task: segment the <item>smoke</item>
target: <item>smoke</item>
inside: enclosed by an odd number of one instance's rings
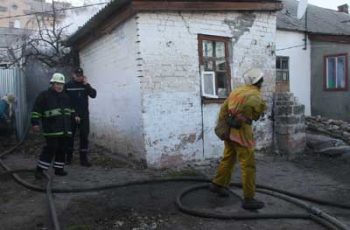
[[[65,19],[61,22],[60,26],[63,27],[68,26],[65,31],[66,35],[70,36],[74,33],[81,27],[92,17],[101,9],[106,5],[97,5],[95,6],[89,6],[85,7],[66,11],[66,15]]]

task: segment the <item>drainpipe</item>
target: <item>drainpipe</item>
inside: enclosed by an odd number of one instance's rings
[[[305,16],[305,26],[304,41],[304,46],[303,50],[307,50],[307,40],[308,36],[307,38],[308,32],[307,33],[308,29],[308,22],[307,24],[308,16],[308,10],[306,7]]]
[[[202,131],[201,129],[202,137],[202,148],[203,160],[205,156],[204,139],[204,113],[203,111],[204,103],[201,92],[202,90],[201,72],[204,71],[204,66],[202,65],[200,65],[199,79],[200,85],[200,95],[201,111],[201,127]]]

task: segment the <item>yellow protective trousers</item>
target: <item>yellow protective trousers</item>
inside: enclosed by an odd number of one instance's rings
[[[253,198],[255,194],[255,185],[256,171],[254,153],[253,148],[244,147],[230,140],[227,140],[223,142],[225,146],[224,151],[224,156],[221,161],[219,167],[215,176],[212,182],[218,185],[225,187],[229,187],[234,166],[238,158],[238,160],[241,168],[242,176],[243,190],[243,194],[244,198]]]

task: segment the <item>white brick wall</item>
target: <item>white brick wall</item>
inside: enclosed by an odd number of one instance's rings
[[[242,85],[242,73],[252,67],[264,69],[266,76],[263,91],[266,99],[271,103],[271,93],[274,89],[275,67],[275,51],[276,16],[271,13],[259,13],[247,14],[227,12],[225,13],[140,13],[121,25],[111,33],[102,37],[86,47],[80,53],[81,63],[91,83],[98,91],[97,99],[90,100],[92,140],[121,154],[130,155],[139,160],[146,160],[149,166],[163,167],[181,164],[185,161],[198,160],[222,156],[223,143],[217,139],[213,131],[220,105],[216,104],[201,105],[197,35],[201,34],[230,37],[232,41],[230,66],[233,88]],[[270,146],[271,134],[271,123],[264,121],[254,126],[259,150]]]
[[[244,22],[240,18],[245,16],[240,13],[226,12],[228,13],[140,13],[137,18],[139,30],[140,49],[142,60],[142,76],[141,80],[142,94],[142,114],[144,125],[144,133],[146,144],[146,158],[148,163],[153,166],[160,167],[180,164],[188,160],[197,160],[220,156],[222,152],[222,143],[214,136],[213,129],[220,105],[204,105],[203,112],[201,108],[199,68],[197,34],[231,37],[233,43],[231,65],[232,85],[236,87],[242,84],[241,74],[252,67],[263,69],[266,75],[265,81],[264,94],[267,100],[271,102],[271,94],[274,90],[275,68],[275,46],[276,18],[274,13],[255,13],[246,17],[253,17],[254,21],[251,28],[244,28]],[[271,124],[267,122],[260,122],[256,128],[259,149],[269,147],[271,138]],[[204,131],[204,153],[202,136]]]
[[[129,155],[138,160],[145,159],[145,155],[143,132],[141,116],[141,100],[140,83],[138,69],[138,60],[137,25],[134,17],[121,25],[111,33],[100,38],[83,49],[80,53],[80,59],[82,67],[93,87],[97,89],[97,99],[90,99],[90,110],[91,132],[90,140],[110,149],[119,154]]]

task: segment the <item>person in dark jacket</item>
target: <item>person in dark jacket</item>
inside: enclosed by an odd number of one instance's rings
[[[71,125],[71,120],[75,115],[71,105],[69,97],[64,91],[65,78],[63,74],[55,73],[50,81],[51,87],[47,90],[40,93],[35,102],[34,108],[31,117],[31,121],[34,132],[40,132],[40,124],[41,122],[43,136],[45,137],[46,143],[40,156],[37,165],[35,176],[38,180],[43,178],[43,170],[47,169],[50,167],[53,157],[55,157],[53,166],[55,169],[55,175],[62,176],[68,175],[64,168],[64,161],[65,155],[68,149],[68,137],[72,136]]]
[[[15,97],[14,94],[9,94],[0,99],[0,120],[11,121],[11,119],[13,115],[13,105],[15,101]]]
[[[73,80],[69,82],[65,85],[65,89],[71,99],[72,104],[77,116],[72,123],[72,130],[73,134],[70,140],[69,145],[69,149],[68,153],[66,157],[66,164],[70,164],[71,162],[74,150],[74,136],[77,128],[79,129],[80,143],[80,164],[87,167],[92,166],[87,157],[88,151],[88,143],[89,145],[88,137],[90,129],[89,120],[89,108],[88,102],[89,98],[95,98],[97,93],[95,89],[88,83],[87,79],[84,75],[82,68],[77,68],[73,73]]]
[[[14,108],[15,98],[14,94],[9,94],[1,98],[0,103],[0,135],[2,136],[6,136],[10,137],[15,131],[15,123]]]

